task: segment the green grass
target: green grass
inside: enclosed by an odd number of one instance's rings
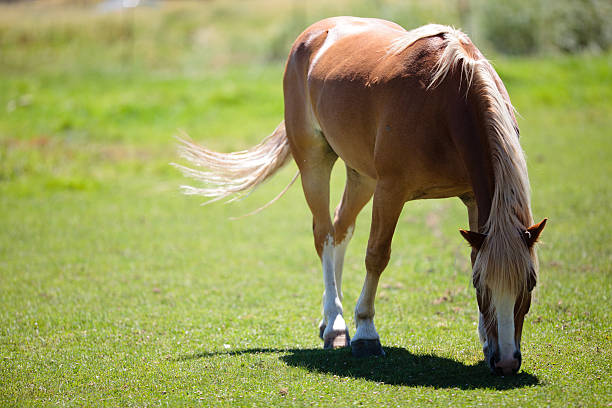
[[[96,43],[98,24],[121,27],[111,16],[91,18],[86,28],[73,20],[84,11],[67,11],[62,24],[38,27],[35,13],[18,7],[1,9],[22,16],[23,20],[1,20],[2,41],[0,69],[0,406],[76,405],[141,406],[157,405],[220,406],[606,406],[612,403],[611,272],[610,204],[611,200],[612,55],[533,58],[522,59],[493,58],[520,114],[521,140],[528,157],[535,218],[550,217],[540,248],[541,275],[523,333],[523,367],[514,378],[493,378],[484,364],[476,333],[477,306],[470,282],[469,252],[456,229],[467,227],[467,216],[459,200],[421,201],[406,204],[394,241],[392,258],[378,289],[376,322],[388,357],[355,361],[348,350],[324,351],[317,335],[322,290],[321,273],[312,242],[310,216],[300,188],[295,185],[281,201],[257,216],[230,222],[226,219],[256,209],[283,188],[296,169],[293,164],[246,199],[234,204],[199,207],[200,199],[179,195],[178,186],[186,181],[168,163],[177,160],[172,135],[180,128],[217,150],[248,148],[274,129],[282,117],[281,61],[264,59],[265,50],[248,48],[199,56],[190,47],[178,52],[159,35],[161,52],[151,45],[126,64],[120,42]],[[354,327],[352,312],[364,278],[363,261],[371,211],[369,205],[359,217],[355,236],[347,255],[344,284],[345,313],[352,334]],[[187,14],[179,9],[152,11],[142,31],[175,24],[179,39],[191,38]],[[282,32],[284,22],[264,24],[268,7],[257,17],[243,17],[248,23],[237,36]],[[236,10],[213,2],[219,30],[235,25]],[[339,165],[333,179],[335,202],[341,194],[343,175]],[[33,36],[26,46],[18,45],[21,31]],[[44,35],[62,29],[69,39]],[[173,62],[163,59],[166,51],[175,53]],[[94,58],[81,45],[92,46]],[[50,56],[56,64],[39,63]]]

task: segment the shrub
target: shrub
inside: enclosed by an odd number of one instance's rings
[[[550,11],[545,18],[545,25],[548,29],[543,33],[544,41],[564,52],[577,52],[585,50],[608,50],[612,41],[612,30],[609,25],[612,20],[612,5],[609,1],[601,0],[565,0],[549,3]]]
[[[612,43],[612,30],[609,23],[612,19],[612,4],[607,0],[509,0],[496,2],[482,2],[477,12],[484,36],[499,52],[510,54],[528,54],[540,51],[558,51],[572,53],[584,51],[607,51]]]

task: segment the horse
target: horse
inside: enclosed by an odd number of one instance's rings
[[[213,201],[242,195],[267,180],[293,158],[299,170],[303,192],[313,218],[314,244],[322,265],[324,287],[322,320],[318,329],[325,348],[350,347],[354,357],[385,355],[374,322],[374,303],[379,277],[389,262],[392,237],[404,204],[411,200],[459,197],[467,208],[469,230],[459,230],[471,247],[472,279],[479,310],[478,332],[486,362],[493,374],[506,375],[517,373],[522,362],[520,348],[523,323],[539,273],[535,246],[547,220],[534,224],[530,207],[530,189],[525,157],[519,142],[519,130],[508,92],[492,65],[464,33],[448,26],[432,24],[409,31],[392,22],[372,18],[334,17],[312,24],[294,41],[283,72],[284,121],[258,145],[240,152],[220,153],[205,148],[188,139],[180,138],[182,156],[203,170],[177,165],[186,175],[205,183],[203,187],[183,186],[185,193],[208,196]],[[343,314],[341,283],[344,255],[352,236],[357,215],[373,196],[372,219],[365,260],[365,281],[354,311],[356,330],[351,340]],[[346,186],[332,221],[329,209],[330,171],[339,157],[346,165]],[[272,202],[289,188],[290,184]]]

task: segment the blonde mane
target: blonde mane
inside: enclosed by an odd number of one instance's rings
[[[404,32],[396,39],[392,43],[387,50],[387,54],[395,55],[400,53],[409,47],[414,43],[420,39],[435,36],[440,34],[451,33],[455,31],[452,27],[436,24],[428,24],[409,31]]]
[[[490,214],[482,232],[487,235],[474,265],[474,273],[477,278],[477,284],[482,287],[488,286],[492,291],[519,294],[526,289],[529,274],[532,269],[537,274],[537,259],[533,250],[528,250],[520,233],[533,224],[530,206],[530,189],[526,161],[520,144],[510,101],[501,92],[496,82],[496,73],[487,59],[478,54],[470,53],[475,48],[465,34],[447,26],[448,31],[443,32],[445,47],[434,69],[429,88],[437,87],[452,70],[461,69],[461,74],[468,85],[468,91],[479,95],[485,113],[495,185]]]

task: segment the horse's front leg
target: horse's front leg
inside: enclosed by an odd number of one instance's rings
[[[466,206],[468,211],[468,220],[471,231],[479,231],[478,222],[478,209],[475,197],[473,193],[469,193],[459,197]],[[484,317],[479,309],[478,335],[486,359],[487,353],[487,340],[485,322]],[[473,268],[477,254],[477,250],[472,247],[471,252],[471,263]]]
[[[351,342],[352,352],[354,356],[360,357],[384,354],[373,320],[375,312],[374,303],[377,287],[380,276],[387,265],[390,257],[392,237],[404,203],[402,189],[397,187],[392,183],[384,183],[378,182],[374,195],[372,222],[365,263],[367,272],[363,288],[355,309],[356,332]]]

